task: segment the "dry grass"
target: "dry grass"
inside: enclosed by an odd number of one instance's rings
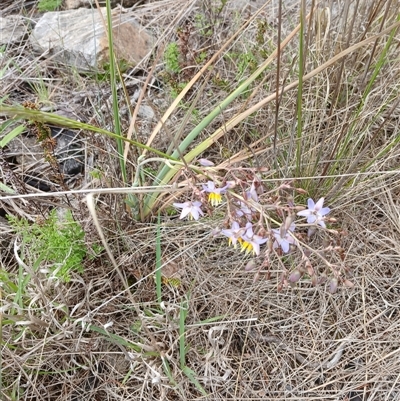
[[[69,401],[92,400],[275,400],[395,401],[400,399],[400,343],[399,339],[400,251],[399,110],[398,32],[386,60],[369,91],[364,92],[386,43],[383,39],[352,52],[303,84],[303,145],[301,163],[296,166],[296,93],[288,90],[280,99],[278,113],[272,101],[224,135],[202,155],[227,168],[226,179],[236,175],[251,181],[253,169],[265,167],[264,182],[269,189],[292,178],[315,197],[327,196],[337,222],[330,226],[339,231],[354,289],[341,288],[331,295],[324,285],[313,287],[303,280],[297,287],[276,291],[283,269],[278,257],[268,268],[262,266],[263,257],[257,258],[258,274],[244,270],[250,257],[226,246],[226,240],[211,237],[211,229],[226,224],[222,209],[196,223],[184,222],[164,214],[161,227],[163,274],[179,278],[180,285],[164,284],[162,309],[156,302],[154,275],[156,267],[156,220],[141,223],[132,220],[120,194],[102,194],[97,199],[97,215],[117,265],[131,288],[127,292],[107,255],[86,261],[83,275],[74,274],[68,284],[49,279],[45,272],[37,271],[22,290],[8,286],[7,277],[16,284],[24,274],[23,265],[16,260],[12,245],[1,256],[1,400]],[[138,19],[159,37],[159,48],[177,38],[177,28],[191,26],[185,57],[190,62],[186,73],[168,78],[160,60],[144,103],[160,117],[171,102],[171,86],[187,81],[202,67],[193,62],[203,50],[209,58],[255,12],[251,7],[234,9],[234,0],[218,13],[214,2],[161,0],[137,8]],[[78,113],[80,120],[111,128],[109,84],[81,76],[52,61],[33,57],[26,45],[7,49],[2,60],[13,60],[3,78],[0,98],[9,92],[11,102],[36,101],[40,85],[48,95],[45,105]],[[330,14],[323,10],[331,5],[322,3],[315,10],[307,37],[306,74],[345,49],[373,35],[395,22],[396,3],[370,1],[356,5],[345,1],[332,6]],[[224,53],[209,76],[193,117],[182,132],[186,135],[197,120],[219,104],[238,84],[239,54],[253,53],[258,63],[263,61],[260,50],[271,51],[276,47],[278,15],[276,9],[269,5]],[[105,137],[81,132],[85,154],[85,170],[74,186],[94,189],[122,187],[114,143]],[[200,140],[206,138],[238,112],[247,109],[276,91],[276,61],[244,96],[238,98],[202,132]],[[82,195],[74,191],[71,184],[68,202],[85,231],[87,244],[99,243],[99,237]],[[190,91],[152,145],[165,152],[199,86]],[[187,350],[186,363],[209,396],[203,396],[180,368],[179,320],[184,300],[189,303],[185,329]],[[298,45],[296,38],[282,54],[279,80],[281,87],[297,79]],[[9,214],[36,216],[47,211],[40,197],[34,203],[22,197],[18,200],[0,202]],[[124,75],[129,95],[133,98],[152,62],[145,59],[142,64]],[[299,5],[287,4],[282,13],[282,39],[298,24]],[[138,139],[145,144],[157,122],[138,118]],[[121,91],[121,116],[124,132],[128,130],[130,119]],[[128,173],[133,177],[138,153],[130,148]],[[20,181],[40,167],[40,162],[30,170],[13,170]],[[55,195],[45,201],[66,207],[65,197]],[[261,42],[256,41],[265,20],[268,25]],[[251,74],[251,63],[243,71],[244,78]],[[167,376],[165,365],[169,365],[174,384]],[[98,178],[89,173],[94,169],[102,172]],[[313,268],[325,271],[319,261]],[[17,291],[23,292],[17,303]]]

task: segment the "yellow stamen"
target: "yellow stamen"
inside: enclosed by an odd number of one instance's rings
[[[215,193],[210,193],[208,198],[212,206],[216,206],[220,204],[222,202],[222,198],[221,194]]]
[[[249,253],[255,250],[253,250],[253,245],[250,243],[246,241],[242,240],[240,243],[242,248],[241,251],[241,252],[246,251],[246,253]]]

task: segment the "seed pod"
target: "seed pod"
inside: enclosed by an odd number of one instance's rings
[[[285,232],[282,234],[286,234],[286,233],[290,228],[296,217],[296,216],[297,215],[293,214],[286,217],[284,227]]]
[[[313,276],[315,272],[310,262],[308,260],[306,263],[307,273],[311,276]]]
[[[314,274],[313,276],[312,274],[311,281],[312,285],[315,287],[318,283],[318,278],[316,274]]]
[[[345,286],[349,288],[353,288],[354,287],[354,283],[347,279],[345,279],[343,283],[344,285]]]
[[[245,267],[245,271],[249,271],[253,270],[256,266],[256,262],[254,260],[250,260],[246,265]]]

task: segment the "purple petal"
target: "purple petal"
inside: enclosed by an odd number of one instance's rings
[[[288,253],[290,246],[288,241],[284,239],[283,238],[280,244],[281,247],[284,253]]]
[[[323,196],[322,199],[321,197],[315,205],[314,210],[319,211],[323,206],[324,200]]]
[[[221,235],[222,234],[228,237],[232,237],[234,235],[232,230],[230,229],[224,229],[221,231]]]
[[[257,243],[252,241],[251,243],[253,247],[253,252],[258,256],[260,253],[260,245]]]
[[[299,216],[303,216],[306,217],[312,214],[313,213],[309,210],[302,210],[304,211],[297,212],[298,217]]]
[[[215,189],[215,185],[213,181],[208,181],[207,184],[208,189],[211,191],[213,191]]]
[[[309,198],[307,202],[308,206],[308,209],[313,210],[315,209],[315,204],[313,200],[314,199]]]
[[[324,216],[329,213],[331,209],[328,207],[324,207],[326,208],[322,208],[319,212],[320,215],[323,216]]]
[[[191,208],[191,214],[194,219],[197,220],[199,219],[199,213],[201,210],[197,208]]]
[[[186,203],[173,203],[173,206],[177,208],[184,208],[188,206],[189,202],[184,202]]]
[[[239,223],[235,221],[233,221],[231,229],[233,230],[237,230],[240,229]]]
[[[189,207],[184,207],[182,210],[180,217],[180,219],[182,219],[186,217],[191,211],[191,208]]]
[[[254,235],[253,238],[253,242],[258,244],[258,245],[266,243],[268,240],[268,238],[264,238],[260,236],[256,235]]]
[[[317,217],[315,215],[311,214],[310,214],[307,219],[307,222],[310,224],[314,223],[317,219]]]

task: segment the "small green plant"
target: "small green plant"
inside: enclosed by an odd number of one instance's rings
[[[70,278],[70,273],[75,270],[81,273],[83,270],[82,262],[87,253],[87,249],[84,242],[84,232],[81,227],[73,218],[69,210],[61,223],[55,211],[53,210],[45,221],[30,224],[26,218],[18,219],[15,217],[9,217],[10,224],[21,238],[23,255],[26,263],[36,267],[40,264],[47,263],[47,265],[56,277],[63,281],[68,282]]]
[[[178,43],[172,42],[166,46],[164,57],[166,65],[166,68],[167,72],[172,73],[176,73],[176,74],[180,72],[179,55],[179,48],[177,44]]]
[[[171,95],[173,99],[176,99],[181,91],[184,89],[187,84],[187,82],[181,82],[177,83],[171,82]]]
[[[40,12],[54,11],[58,9],[62,4],[62,0],[39,0],[37,7]]]

